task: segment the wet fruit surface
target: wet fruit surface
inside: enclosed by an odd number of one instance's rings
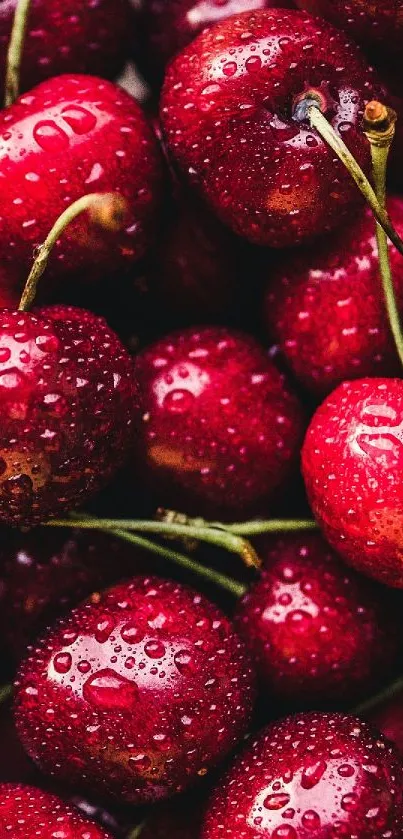
[[[95,76],[60,76],[41,84],[0,114],[1,169],[0,188],[0,236],[8,245],[2,252],[2,266],[10,272],[10,279],[24,280],[31,263],[34,246],[43,241],[61,213],[75,200],[89,192],[118,192],[127,200],[127,211],[123,228],[120,232],[100,230],[90,223],[87,216],[78,218],[60,239],[51,257],[47,275],[55,277],[74,271],[82,272],[83,279],[99,277],[129,265],[143,255],[152,235],[159,198],[160,182],[160,159],[154,136],[139,105],[124,90]]]
[[[363,572],[389,585],[403,588],[403,494],[401,477],[403,464],[403,382],[399,379],[373,378],[344,383],[329,396],[316,412],[308,429],[302,452],[302,469],[313,512],[331,545],[350,563]]]
[[[311,714],[287,718],[267,728],[248,746],[228,771],[220,788],[213,794],[201,839],[288,839],[395,839],[401,838],[403,827],[403,801],[400,763],[392,748],[368,726],[355,717],[339,714]]]
[[[112,839],[111,834],[107,833],[92,822],[84,818],[78,811],[66,804],[56,796],[36,788],[15,784],[0,784],[0,839],[6,839],[11,836],[15,839],[30,839],[36,837],[43,839]]]
[[[266,352],[250,337],[225,328],[204,327],[170,334],[138,355],[135,365],[135,376],[139,387],[142,415],[142,431],[138,447],[138,459],[145,464],[150,481],[169,495],[171,505],[179,497],[187,509],[193,504],[198,513],[211,511],[234,515],[256,506],[286,479],[297,454],[304,419],[301,407]]]
[[[262,684],[269,697],[275,697],[293,708],[314,707],[321,703],[335,708],[346,702],[352,705],[358,698],[370,695],[391,672],[400,651],[400,609],[393,593],[364,579],[346,566],[333,552],[320,534],[292,534],[267,540],[259,552],[264,563],[260,578],[237,605],[235,624],[251,650]]]
[[[400,368],[387,317],[380,278],[374,221],[371,210],[366,209],[356,221],[311,247],[280,258],[275,268],[271,270],[264,306],[264,318],[270,336],[279,346],[293,372],[302,384],[317,395],[325,395],[344,380],[370,376],[398,374]],[[403,257],[391,246],[390,253],[392,272],[399,306],[403,312]],[[396,229],[403,234],[403,201],[398,196],[389,199],[389,211]]]
[[[21,90],[27,90],[47,78],[65,73],[90,73],[113,79],[123,66],[130,47],[130,34],[131,14],[128,0],[98,0],[84,3],[80,0],[65,0],[49,3],[45,0],[31,0],[27,34],[24,47],[21,74]],[[4,85],[5,61],[17,0],[7,0],[0,4],[0,82],[2,90]]]
[[[349,175],[297,108],[301,98],[313,89],[319,97],[322,110],[363,167],[369,169],[369,147],[360,127],[364,103],[381,93],[373,73],[365,64],[355,45],[326,23],[297,11],[273,9],[239,15],[206,30],[171,62],[166,75],[161,102],[161,117],[169,150],[193,185],[198,188],[222,221],[252,242],[279,247],[294,245],[339,226],[360,202],[359,194]]]
[[[238,741],[248,725],[254,693],[252,672],[244,645],[225,616],[203,597],[174,582],[139,577],[112,589],[75,610],[38,644],[23,664],[18,678],[16,696],[16,717],[19,734],[28,752],[45,772],[63,781],[73,782],[134,803],[162,798],[179,791],[206,774]]]
[[[66,307],[49,307],[34,314],[8,310],[0,310],[0,519],[3,523],[18,524],[34,523],[83,503],[112,476],[130,450],[135,394],[132,373],[132,359],[103,319],[83,310]]]
[[[344,29],[356,42],[365,47],[375,47],[385,53],[396,52],[401,53],[403,48],[403,4],[402,0],[358,0],[294,0],[297,6],[313,14],[322,15],[340,28]]]

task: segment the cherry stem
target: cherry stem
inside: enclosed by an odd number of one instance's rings
[[[18,0],[15,12],[12,30],[7,54],[6,67],[5,92],[5,107],[12,105],[19,95],[21,62],[23,53],[30,9],[31,0]]]
[[[84,517],[72,515],[71,519],[56,519],[46,522],[44,526],[53,527],[69,527],[73,526],[81,528],[108,531],[133,531],[137,533],[149,533],[160,537],[188,538],[214,545],[240,556],[246,566],[258,568],[261,563],[255,550],[246,539],[218,527],[210,526],[194,526],[185,524],[161,522],[161,521],[107,519],[98,519],[94,517]]]
[[[11,684],[7,684],[5,685],[0,687],[0,704],[2,704],[8,700],[11,696],[13,691],[13,688]]]
[[[38,283],[46,268],[53,248],[64,231],[79,215],[86,211],[90,212],[91,221],[104,229],[113,230],[118,230],[122,225],[126,208],[126,204],[123,198],[115,193],[91,193],[82,197],[70,205],[61,215],[53,226],[44,243],[37,248],[34,262],[26,283],[19,306],[19,311],[27,311],[32,305],[35,298]]]
[[[366,136],[370,144],[375,192],[382,207],[387,213],[386,198],[386,181],[388,156],[395,134],[396,112],[379,102],[373,101],[366,106],[364,117],[364,128]],[[387,237],[381,226],[377,222],[376,231],[380,271],[385,301],[390,327],[400,361],[403,366],[403,335],[390,264],[390,257]]]
[[[139,839],[140,836],[146,826],[146,820],[132,830],[130,832],[126,838],[127,839]]]
[[[260,520],[253,520],[245,522],[228,524],[220,522],[210,522],[200,518],[195,518],[189,517],[185,514],[173,510],[162,508],[158,508],[157,515],[158,520],[166,523],[209,528],[216,528],[241,536],[251,536],[262,535],[266,533],[274,533],[317,530],[318,528],[316,521],[309,519],[282,519]]]
[[[360,716],[365,716],[370,712],[396,696],[401,692],[403,692],[403,677],[400,677],[377,694],[369,699],[364,701],[353,709],[352,712]]]
[[[398,234],[391,223],[387,213],[385,209],[379,201],[375,192],[368,179],[342,139],[335,131],[332,126],[316,104],[312,104],[308,111],[308,115],[311,127],[317,130],[320,135],[328,144],[343,163],[360,190],[366,200],[379,224],[400,253],[403,255],[403,241]]]

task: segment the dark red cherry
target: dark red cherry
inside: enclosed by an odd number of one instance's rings
[[[86,819],[74,808],[66,804],[57,796],[34,787],[25,786],[21,784],[0,784],[0,839],[6,839],[11,836],[15,839],[61,839],[112,839],[111,834],[107,833],[93,822]]]
[[[38,643],[21,666],[16,687],[15,709],[18,732],[28,753],[44,771],[60,781],[80,785],[99,795],[115,796],[121,800],[136,803],[161,799],[180,791],[201,778],[234,747],[248,727],[254,695],[254,681],[246,648],[223,613],[202,596],[180,584],[155,578],[139,577],[115,587],[77,608]]]
[[[293,0],[299,8],[324,17],[338,27],[346,31],[350,37],[365,48],[371,48],[373,55],[396,53],[403,54],[403,0],[372,0],[368,3],[363,0]]]
[[[213,794],[201,835],[203,839],[313,839],[400,839],[403,831],[403,804],[402,765],[395,751],[372,727],[355,717],[338,713],[309,713],[287,718],[271,725],[257,736],[235,761]]]
[[[57,219],[67,206],[86,193],[101,192],[115,192],[121,194],[128,204],[122,231],[106,231],[90,223],[87,215],[80,216],[60,238],[50,260],[47,275],[54,279],[76,271],[84,280],[98,278],[129,266],[143,254],[152,239],[159,200],[161,173],[159,152],[154,135],[139,105],[125,91],[111,83],[92,76],[60,76],[43,83],[18,99],[16,103],[0,113],[0,142],[2,150],[0,189],[0,234],[3,245],[1,252],[2,270],[8,273],[12,282],[24,280],[31,265],[34,247],[44,240]]]
[[[389,741],[391,741],[399,751],[403,759],[403,693],[402,690],[369,710],[368,712],[364,711],[364,713]]]
[[[147,560],[131,545],[100,533],[80,530],[44,530],[40,528],[25,533],[18,530],[5,530],[1,533],[0,556],[0,636],[8,654],[20,659],[29,644],[49,625],[85,597],[126,576],[145,570]]]
[[[307,432],[302,452],[302,469],[313,512],[331,545],[352,565],[364,573],[391,586],[403,588],[403,383],[401,379],[374,378],[342,383],[324,402],[315,413]]]
[[[161,117],[169,151],[191,183],[197,188],[223,222],[254,243],[279,247],[299,244],[335,228],[351,215],[362,200],[351,177],[326,144],[309,125],[304,100],[313,97],[365,170],[369,168],[369,146],[362,129],[363,106],[371,98],[385,98],[385,94],[354,44],[328,24],[299,11],[272,9],[237,15],[206,30],[178,55],[168,67],[161,100]]]
[[[144,0],[139,5],[137,16],[137,37],[140,65],[150,82],[159,84],[162,80],[166,66],[170,59],[188,44],[205,28],[219,21],[240,13],[256,9],[291,6],[290,0],[199,0],[195,3],[191,0],[172,0],[168,3],[164,3],[159,0]]]
[[[80,0],[64,0],[50,3],[45,0],[32,0],[29,11],[27,32],[24,45],[21,69],[21,90],[28,90],[45,79],[65,73],[89,73],[112,79],[120,72],[130,51],[132,36],[132,16],[129,0],[97,0],[93,3]],[[0,5],[0,88],[4,89],[5,62],[17,0],[4,0]]]
[[[247,509],[256,508],[286,480],[299,448],[304,419],[302,409],[264,349],[251,337],[223,327],[206,327],[198,329],[193,328],[168,335],[138,355],[135,365],[135,375],[140,395],[143,426],[137,444],[138,459],[147,478],[166,497],[169,505],[195,509],[199,513],[224,514],[228,516],[243,515]]]
[[[264,320],[271,338],[278,344],[291,369],[300,382],[315,394],[325,395],[344,380],[376,375],[393,375],[399,373],[400,368],[387,317],[380,275],[374,221],[370,209],[363,211],[356,221],[317,243],[315,248],[307,247],[291,254],[283,254],[270,272],[270,280],[264,300]],[[391,266],[399,304],[403,312],[403,258],[395,248],[390,247]],[[397,196],[389,199],[389,211],[396,229],[403,235],[403,200]]]
[[[0,522],[11,524],[33,524],[58,513],[64,515],[73,507],[81,505],[108,481],[128,455],[132,444],[134,411],[136,400],[132,360],[115,333],[111,331],[104,320],[84,310],[65,307],[47,307],[34,314],[4,309],[0,311]]]
[[[348,702],[351,708],[355,701],[370,695],[391,672],[400,651],[400,606],[391,592],[363,578],[345,565],[331,550],[321,535],[315,534],[293,534],[265,540],[259,551],[264,563],[260,578],[238,604],[235,615],[235,624],[251,650],[262,685],[267,695],[292,708],[315,707],[319,704],[336,707]]]

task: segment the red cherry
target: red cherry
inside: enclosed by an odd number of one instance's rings
[[[90,73],[111,79],[120,72],[130,51],[132,16],[128,0],[98,0],[94,3],[84,3],[80,0],[63,0],[63,2],[49,3],[45,0],[32,0],[28,17],[28,24],[21,65],[21,88],[26,91],[47,78],[65,73]],[[8,0],[0,4],[0,87],[4,89],[5,63],[17,1]]]
[[[58,513],[63,515],[72,507],[81,505],[109,480],[127,456],[131,446],[132,426],[135,398],[132,360],[115,334],[109,328],[104,320],[86,311],[67,307],[48,307],[34,314],[4,309],[0,311],[0,521],[12,524],[31,524]]]
[[[0,636],[5,644],[8,653],[12,652],[13,657],[21,658],[27,647],[40,632],[88,595],[123,577],[146,569],[146,564],[134,548],[121,541],[97,532],[60,530],[45,532],[40,529],[24,533],[20,531],[3,531],[0,548]]]
[[[97,839],[112,839],[111,835],[82,816],[79,811],[66,804],[57,796],[33,787],[25,786],[21,784],[0,784],[0,839],[7,839],[11,836],[15,839],[30,839],[36,837],[43,839]]]
[[[344,383],[333,392],[316,411],[307,432],[302,452],[302,469],[313,512],[331,545],[351,564],[364,573],[392,586],[403,588],[403,487],[402,483],[403,455],[403,381],[399,379],[373,378]]]
[[[262,347],[252,337],[221,327],[205,327],[198,329],[193,328],[169,335],[139,354],[134,366],[141,399],[142,429],[138,442],[138,456],[147,479],[166,495],[170,505],[192,507],[199,513],[221,514],[232,516],[259,505],[288,477],[291,465],[298,451],[303,427],[303,412],[295,396],[290,393],[281,375]]]
[[[384,97],[373,73],[365,64],[356,46],[329,25],[298,11],[273,9],[235,16],[205,31],[178,55],[168,67],[161,100],[161,116],[169,150],[191,182],[196,185],[219,217],[239,234],[256,243],[278,247],[294,245],[337,227],[348,218],[361,199],[351,177],[326,144],[309,125],[303,100],[312,101],[312,95],[365,170],[369,169],[369,147],[361,126],[364,105],[369,99]]]
[[[297,6],[313,14],[321,15],[338,27],[345,30],[351,38],[364,47],[376,47],[377,52],[389,54],[392,52],[403,53],[403,0],[372,0],[368,2],[361,0],[293,0]]]
[[[200,0],[196,4],[191,0],[173,0],[169,3],[162,3],[157,0],[152,0],[139,6],[137,23],[141,68],[151,82],[158,83],[162,81],[166,66],[170,59],[194,39],[205,28],[221,20],[240,13],[257,9],[277,7],[288,8],[292,5],[290,0]]]
[[[237,605],[235,624],[251,650],[262,684],[269,695],[294,708],[315,707],[319,703],[333,706],[368,696],[390,672],[400,651],[399,610],[392,593],[369,581],[347,568],[318,534],[291,534],[282,538],[266,540],[260,551],[264,564],[260,578]]]
[[[279,346],[293,372],[300,382],[316,394],[325,395],[344,380],[376,375],[395,375],[400,369],[387,317],[380,276],[374,221],[371,211],[367,208],[353,223],[312,247],[281,257],[271,274],[264,304],[264,318],[271,336]],[[390,252],[391,265],[399,304],[403,311],[403,258],[392,246]],[[395,228],[403,235],[403,199],[396,197],[389,200],[389,209]]]
[[[309,713],[287,718],[270,726],[258,735],[233,764],[212,796],[201,839],[290,839],[382,839],[401,839],[403,828],[402,766],[394,750],[367,724],[355,717],[338,713]]]
[[[95,192],[118,192],[126,199],[128,208],[123,231],[107,232],[89,224],[87,216],[78,218],[62,236],[55,249],[49,264],[49,275],[55,277],[76,271],[84,278],[97,278],[130,265],[144,253],[152,234],[160,188],[160,160],[155,138],[140,107],[126,92],[109,82],[90,76],[62,76],[43,83],[0,114],[0,140],[2,147],[0,190],[0,235],[4,245],[1,258],[3,270],[8,270],[12,278],[25,278],[32,261],[33,248],[43,241],[65,207],[84,194]]]
[[[16,716],[18,732],[27,751],[45,772],[65,782],[80,784],[96,792],[115,796],[133,803],[156,800],[180,791],[207,773],[239,740],[249,723],[254,695],[252,672],[244,644],[235,633],[228,619],[204,597],[179,584],[154,578],[139,577],[109,590],[94,602],[90,600],[75,610],[41,641],[22,665],[16,686]]]
[[[403,757],[403,692],[401,691],[392,697],[387,699],[366,714],[371,721],[382,733],[387,739],[393,743]]]

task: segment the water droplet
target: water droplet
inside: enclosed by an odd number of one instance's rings
[[[238,68],[236,62],[230,61],[225,64],[222,69],[223,74],[228,77],[232,77],[236,72]]]
[[[303,814],[302,819],[302,824],[306,829],[311,830],[318,829],[321,825],[321,821],[319,816],[316,812],[312,810],[308,810]]]
[[[338,773],[341,777],[346,778],[350,777],[355,774],[354,773],[355,771],[353,766],[349,764],[342,764],[342,765],[338,767]]]
[[[67,106],[62,112],[62,118],[72,129],[75,134],[80,135],[87,133],[94,129],[97,123],[96,117],[85,108],[77,105],[75,106]]]
[[[141,753],[136,755],[129,758],[129,763],[133,769],[134,768],[139,771],[146,770],[150,768],[152,764],[151,759],[145,754]]]
[[[122,638],[126,643],[131,644],[136,644],[142,641],[144,637],[144,632],[137,627],[134,623],[128,623],[123,626],[120,634]]]
[[[69,139],[66,133],[52,120],[44,120],[37,123],[33,131],[33,136],[38,145],[45,151],[53,153],[66,149],[69,145]]]
[[[327,768],[327,765],[325,761],[320,761],[315,764],[304,769],[301,780],[301,786],[305,789],[311,789],[317,785],[320,781]]]
[[[54,658],[53,662],[55,671],[60,674],[66,674],[70,669],[72,665],[72,656],[68,653],[58,653]]]
[[[191,654],[185,650],[181,650],[174,654],[174,662],[178,670],[182,674],[186,674],[191,668],[193,662]]]
[[[279,827],[274,831],[272,835],[272,839],[298,839],[298,835],[295,829],[290,825],[284,825]]]
[[[262,64],[261,60],[259,56],[252,56],[247,59],[245,63],[245,67],[246,71],[250,73],[257,72],[260,70]]]
[[[286,793],[275,793],[267,796],[263,803],[265,808],[271,810],[279,810],[285,808],[290,801],[290,795]]]
[[[96,640],[100,643],[103,643],[107,641],[112,632],[115,627],[115,622],[109,615],[105,615],[101,617],[96,626],[95,635]]]
[[[77,640],[78,636],[78,635],[77,631],[67,629],[63,632],[62,636],[62,640],[64,645],[71,645]]]
[[[138,696],[138,690],[136,684],[117,673],[111,669],[107,668],[96,673],[87,680],[83,687],[83,693],[84,699],[94,707],[101,711],[117,711],[132,710]]]
[[[91,666],[89,662],[85,660],[83,660],[78,663],[77,668],[78,669],[80,673],[84,674],[88,673],[91,669]]]
[[[175,390],[168,392],[163,401],[163,407],[171,413],[182,413],[190,409],[194,403],[194,395],[190,391],[183,389],[175,389]]]
[[[0,347],[0,363],[4,363],[8,361],[10,359],[11,353],[10,349],[6,347]]]
[[[344,795],[341,801],[341,806],[345,811],[350,812],[356,808],[358,804],[358,797],[353,792],[348,794]]]
[[[166,651],[164,646],[161,642],[157,641],[148,641],[145,645],[144,650],[147,656],[152,659],[160,659],[164,656]]]

